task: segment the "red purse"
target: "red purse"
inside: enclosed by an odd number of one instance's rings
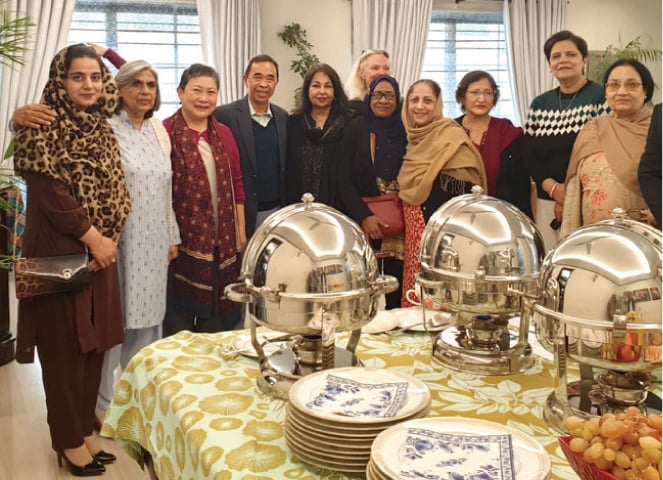
[[[389,225],[388,228],[382,228],[382,232],[385,237],[403,235],[405,230],[404,218],[403,214],[402,201],[397,193],[388,193],[377,196],[367,197],[361,197],[373,214]]]

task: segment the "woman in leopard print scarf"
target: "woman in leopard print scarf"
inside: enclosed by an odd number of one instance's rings
[[[88,211],[90,220],[104,235],[117,241],[130,209],[130,202],[119,157],[119,147],[108,121],[116,109],[119,97],[117,88],[108,69],[101,62],[101,94],[97,103],[86,109],[78,108],[67,95],[65,84],[68,80],[66,69],[66,52],[76,48],[90,48],[75,46],[59,51],[51,64],[49,79],[44,89],[41,102],[50,106],[58,116],[58,123],[50,129],[17,129],[14,161],[17,172],[31,171],[43,174],[60,181],[71,190],[75,197]]]
[[[118,143],[108,121],[117,105],[117,88],[109,72],[92,48],[76,44],[58,52],[52,62],[41,102],[55,111],[57,118],[51,126],[39,129],[19,128],[16,133],[14,162],[17,173],[23,176],[27,184],[28,200],[23,254],[27,257],[58,256],[88,251],[90,255],[91,285],[80,291],[26,298],[19,300],[17,362],[32,362],[36,345],[42,368],[52,446],[75,476],[100,475],[104,470],[102,463],[112,463],[114,456],[101,450],[93,432],[95,417],[94,413],[104,352],[123,341],[123,324],[116,262],[117,241],[130,210],[130,201],[121,165]]]

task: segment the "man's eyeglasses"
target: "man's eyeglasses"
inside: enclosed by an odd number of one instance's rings
[[[383,99],[389,102],[392,102],[396,100],[396,95],[392,93],[384,92],[374,92],[370,94],[372,102],[373,101],[378,101]]]
[[[73,73],[68,75],[68,78],[72,81],[77,83],[81,83],[85,81],[88,77],[92,83],[97,83],[101,82],[103,77],[101,73],[95,73],[88,75],[81,73]]]
[[[619,90],[623,86],[625,90],[630,92],[638,90],[643,84],[639,82],[633,81],[627,81],[622,84],[621,82],[611,81],[605,84],[606,90],[610,92],[615,92]]]

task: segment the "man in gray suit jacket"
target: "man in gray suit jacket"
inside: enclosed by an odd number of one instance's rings
[[[248,239],[252,236],[256,228],[270,214],[285,205],[285,190],[284,173],[286,153],[286,130],[288,113],[283,109],[269,102],[278,82],[278,64],[270,55],[261,54],[251,59],[246,68],[243,78],[248,94],[244,98],[228,104],[217,107],[214,113],[216,119],[230,128],[238,145],[246,198],[245,203],[246,233]]]

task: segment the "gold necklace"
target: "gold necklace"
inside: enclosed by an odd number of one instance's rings
[[[561,98],[561,87],[558,92],[558,100],[559,110],[562,111],[568,110],[571,106],[573,102],[576,98],[579,92],[577,90],[567,105],[563,108],[562,109]]]

